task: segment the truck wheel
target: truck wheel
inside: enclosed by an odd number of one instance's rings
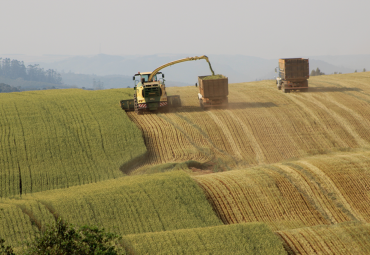
[[[204,110],[204,106],[203,103],[201,99],[199,99],[200,106],[201,110]]]

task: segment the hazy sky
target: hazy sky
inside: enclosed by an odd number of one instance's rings
[[[33,55],[52,54],[85,55],[99,54],[101,44],[101,53],[116,55],[131,54],[186,53],[207,54],[239,54],[269,58],[294,57],[316,55],[370,54],[370,0],[267,0],[241,1],[189,0],[185,1],[163,0],[120,0],[89,1],[69,0],[31,0],[0,0],[1,31],[0,54],[22,54]]]

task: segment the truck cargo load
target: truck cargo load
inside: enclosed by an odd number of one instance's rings
[[[201,108],[207,107],[218,106],[226,106],[228,103],[228,77],[221,75],[215,76],[198,76],[199,90],[198,97],[200,104]]]
[[[309,69],[309,60],[301,58],[289,58],[285,59],[279,59],[278,76],[276,79],[276,83],[279,90],[282,89],[284,93],[288,93],[292,90],[299,90],[305,93],[308,89]]]

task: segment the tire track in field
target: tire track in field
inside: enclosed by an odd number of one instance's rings
[[[240,120],[240,118],[231,111],[227,110],[228,114],[241,126],[248,139],[251,141],[255,155],[257,163],[260,164],[266,163],[266,158],[261,147],[260,146],[254,135],[252,130],[249,129],[247,125]]]
[[[304,175],[292,167],[287,165],[279,164],[277,167],[281,169],[289,176],[289,178],[294,186],[307,197],[308,201],[309,201],[314,205],[315,209],[319,211],[325,218],[330,220],[331,224],[339,222],[329,209],[321,197],[319,200],[320,191],[312,187],[312,182],[311,185],[307,179],[306,179]]]
[[[321,95],[317,96],[317,97],[327,100],[331,103],[332,103],[350,114],[355,117],[359,124],[360,125],[365,129],[370,126],[370,121],[355,111],[341,103],[340,103],[330,95],[328,94],[324,94],[326,95]],[[363,124],[366,123],[366,125]],[[370,108],[370,105],[369,106]]]
[[[327,112],[329,115],[334,117],[339,125],[351,135],[355,140],[358,145],[362,147],[366,147],[370,144],[360,136],[353,128],[352,124],[345,118],[341,116],[336,112],[335,111],[330,109],[318,100],[313,96],[308,94],[308,98],[304,98],[300,95],[299,97],[303,98],[305,100],[313,100],[310,102],[313,102],[319,107],[323,110]]]
[[[217,147],[214,143],[209,135],[204,131],[203,131],[201,127],[195,123],[183,113],[182,114],[176,113],[174,114],[176,115],[180,118],[187,122],[196,129],[199,133],[200,134],[206,139],[204,140],[208,142],[207,143],[211,145],[213,149],[221,154],[228,154],[227,152]],[[183,114],[185,115],[182,115]]]
[[[330,177],[328,176],[322,171],[311,163],[305,160],[304,160],[297,161],[305,166],[314,173],[318,176],[319,176],[321,180],[321,184],[320,186],[325,188],[327,190],[328,194],[335,194],[335,198],[333,199],[338,208],[344,208],[341,210],[349,216],[350,217],[355,219],[351,219],[353,220],[357,220],[365,222],[367,221],[362,217],[362,215],[357,212],[353,210],[349,204]]]
[[[215,114],[210,111],[207,111],[207,113],[223,131],[230,144],[232,149],[234,153],[240,161],[244,159],[243,158],[240,152],[240,147],[239,149],[237,145],[231,134],[229,129],[228,128]]]
[[[335,141],[339,146],[340,147],[344,147],[346,148],[350,146],[341,138],[341,137],[337,135],[321,121],[310,107],[306,104],[297,98],[293,96],[289,98],[296,104],[300,106],[302,110],[309,114],[314,120],[316,124],[320,125],[327,134],[331,139],[329,140]],[[302,96],[301,99],[304,99]],[[306,99],[306,101],[310,101],[308,100]]]

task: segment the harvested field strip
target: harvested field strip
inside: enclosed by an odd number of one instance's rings
[[[288,253],[289,254],[341,254],[345,255],[350,254],[370,254],[370,244],[368,240],[370,239],[370,224],[364,224],[357,222],[347,222],[329,226],[318,226],[296,229],[286,230],[277,232],[285,242],[284,246]]]
[[[242,168],[265,163],[269,164],[338,149],[357,148],[370,146],[370,131],[368,127],[370,122],[370,88],[365,85],[370,83],[370,76],[366,73],[339,75],[329,75],[310,78],[310,93],[293,93],[285,94],[277,90],[273,81],[267,81],[233,84],[229,84],[229,109],[211,109],[207,111],[201,111],[196,96],[198,90],[194,87],[168,87],[168,93],[181,95],[183,108],[171,109],[169,113],[161,114],[145,114],[137,117],[134,113],[128,113],[129,118],[134,121],[143,132],[148,149],[148,158],[139,166],[132,169],[127,169],[127,173],[134,174],[143,173],[153,165],[192,160],[203,162],[222,160],[229,168]]]
[[[6,222],[11,219],[10,227],[21,226],[16,222],[24,221],[33,228],[26,234],[21,231],[13,231],[14,240],[25,240],[38,230],[37,226],[32,226],[33,221],[42,226],[55,220],[53,214],[58,215],[69,222],[78,225],[87,225],[104,227],[107,231],[117,233],[122,235],[173,230],[222,225],[206,199],[204,194],[195,181],[182,171],[172,171],[174,172],[144,176],[138,176],[126,177],[68,188],[23,195],[21,199],[3,199],[1,206],[11,207],[18,214],[11,216],[7,216]],[[25,209],[23,214],[21,208]]]
[[[336,120],[339,125],[350,135],[351,135],[356,142],[359,146],[360,147],[368,146],[370,144],[362,138],[358,133],[356,129],[363,127],[362,123],[357,121],[353,118],[352,114],[348,114],[348,113],[347,109],[343,109],[343,107],[340,108],[340,113],[338,113],[334,110],[339,107],[338,106],[334,104],[329,104],[327,100],[323,100],[326,102],[324,103],[320,101],[322,100],[317,100],[315,97],[310,95],[307,99],[308,101],[313,103],[325,111]]]
[[[345,200],[344,206],[347,203],[352,209],[352,215],[360,220],[363,219],[367,222],[370,222],[370,212],[368,208],[370,201],[370,152],[363,152],[365,153],[345,154],[334,157],[320,157],[310,160],[305,160],[315,167],[312,169],[319,169],[334,183],[342,198],[341,200]]]
[[[123,174],[119,169],[121,165],[145,153],[146,149],[140,131],[117,105],[118,100],[130,96],[123,90],[89,91],[74,89],[64,90],[32,91],[17,93],[0,94],[0,157],[0,197],[7,197],[95,182],[123,176]],[[131,144],[135,144],[135,150],[131,149]]]
[[[257,223],[251,223],[247,224],[238,224],[223,226],[209,227],[170,231],[132,235],[124,236],[121,242],[123,247],[125,247],[127,254],[218,254],[286,254],[281,241],[265,224]]]
[[[306,198],[302,196],[292,184],[282,176],[267,169],[259,167],[246,170],[238,170],[205,176],[198,176],[194,177],[201,185],[214,208],[225,224],[248,222],[264,222],[270,226],[274,230],[289,228],[296,228],[304,226],[310,226],[329,223],[309,202]]]
[[[235,170],[227,172],[193,177],[201,186],[206,194],[207,198],[222,221],[227,224],[258,221],[267,223],[273,230],[278,230],[308,226],[336,224],[351,221],[370,222],[370,213],[368,209],[370,202],[370,151],[356,151],[354,152],[346,152],[334,153],[328,156],[319,156],[309,157],[302,160],[255,167],[244,170]]]

